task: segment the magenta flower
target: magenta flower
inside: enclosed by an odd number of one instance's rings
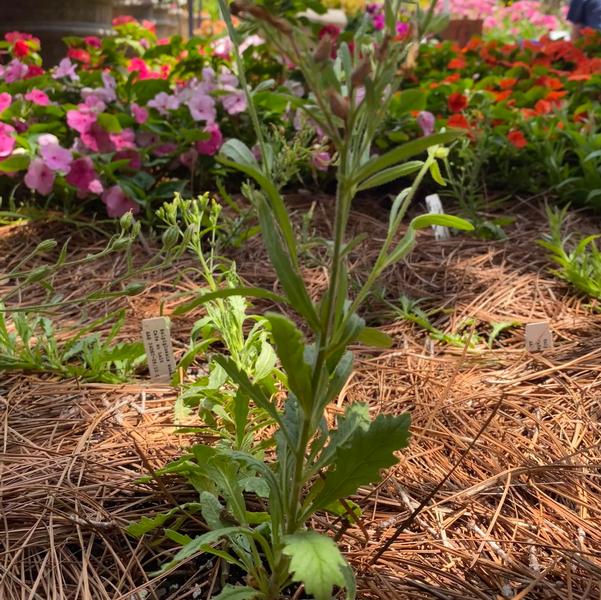
[[[204,129],[205,133],[210,133],[210,138],[206,140],[201,140],[196,143],[196,149],[200,155],[212,156],[218,152],[223,143],[223,136],[217,123],[211,123]]]
[[[89,46],[97,49],[101,48],[101,39],[95,36],[87,36],[84,38],[84,42]]]
[[[15,133],[15,129],[10,125],[0,122],[0,159],[10,156],[14,148],[16,141],[13,135]]]
[[[4,93],[0,93],[0,113],[1,113],[8,108],[9,108],[12,102],[12,96],[7,92],[2,92]]]
[[[63,58],[57,67],[52,75],[54,79],[58,79],[68,77],[73,81],[80,79],[76,73],[76,65],[72,63],[69,58]]]
[[[39,135],[38,142],[40,149],[40,154],[46,166],[53,171],[59,171],[63,173],[68,173],[73,159],[71,151],[60,146],[56,137],[50,134]]]
[[[194,148],[190,148],[190,149],[183,153],[179,155],[180,162],[191,171],[193,171],[195,165],[198,158],[198,152]]]
[[[384,14],[380,13],[381,14],[375,14],[373,17],[373,25],[376,30],[383,30],[385,26],[385,18]]]
[[[408,23],[407,22],[399,21],[396,25],[396,32],[398,36],[403,37],[407,36],[410,28]]]
[[[47,106],[50,104],[50,100],[48,96],[44,91],[34,88],[25,94],[25,99],[37,105],[42,106]]]
[[[201,93],[197,93],[186,103],[192,117],[196,121],[204,121],[208,123],[215,122],[216,116],[215,102],[212,97]]]
[[[105,190],[102,195],[102,200],[106,206],[108,217],[118,218],[129,212],[135,214],[139,213],[140,209],[139,205],[126,196],[121,187],[116,185]]]
[[[325,151],[314,152],[311,159],[311,163],[313,167],[320,171],[327,171],[330,165],[331,161],[331,157],[329,152]]]
[[[131,111],[135,121],[139,124],[144,124],[147,120],[149,115],[147,110],[135,103],[131,103]]]
[[[14,59],[5,67],[4,72],[4,79],[7,83],[11,83],[23,79],[27,74],[29,69],[27,65],[23,63],[21,63],[18,59]]]
[[[246,97],[243,91],[238,91],[227,95],[222,98],[222,104],[224,108],[228,114],[233,115],[238,114],[245,111],[247,107]]]
[[[159,156],[167,156],[175,152],[177,145],[173,143],[164,143],[155,147],[152,151],[154,155]]]
[[[133,170],[137,170],[141,169],[142,165],[142,161],[140,155],[136,150],[132,149],[127,149],[116,152],[113,158],[113,161],[128,160],[129,162],[126,167]]]
[[[93,123],[89,128],[81,133],[81,139],[84,145],[89,149],[95,152],[107,153],[113,151],[114,147],[108,132],[97,123]]]
[[[97,180],[97,176],[92,159],[87,156],[75,159],[71,164],[70,170],[66,177],[66,182],[77,188],[81,192],[86,192],[91,191],[90,186],[93,181]]]
[[[430,112],[426,111],[421,111],[417,116],[416,120],[418,125],[421,129],[424,136],[431,135],[434,131],[435,123],[435,119],[434,115]]]
[[[79,110],[75,110],[75,109],[67,111],[67,123],[70,128],[82,134],[88,131],[92,125],[96,122],[97,116],[89,110],[89,108],[84,105],[79,105]]]
[[[113,133],[109,134],[109,137],[114,146],[116,150],[120,150],[135,149],[135,134],[133,130],[129,128],[124,128],[121,132],[117,133]]]
[[[52,191],[55,179],[55,174],[44,162],[41,158],[37,158],[31,161],[24,179],[26,186],[33,191],[36,191],[40,194],[46,196]]]

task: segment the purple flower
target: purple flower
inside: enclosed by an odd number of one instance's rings
[[[154,108],[162,115],[167,115],[169,110],[175,110],[179,108],[180,102],[178,98],[165,92],[159,92],[153,99],[147,103],[147,106]]]
[[[41,158],[37,158],[31,161],[24,179],[25,184],[28,188],[45,196],[49,194],[53,188],[55,177],[54,173],[44,162]]]
[[[328,151],[319,151],[312,154],[311,163],[313,167],[320,171],[327,171],[330,165],[331,161],[331,157]]]
[[[233,115],[243,112],[247,109],[247,102],[246,97],[243,91],[237,91],[222,97],[222,104],[224,108],[228,114]]]
[[[72,80],[75,81],[79,79],[78,75],[76,73],[76,65],[72,63],[69,58],[63,58],[60,62],[58,66],[55,70],[53,74],[53,79],[58,79],[68,77]]]
[[[199,93],[195,93],[186,103],[192,117],[195,121],[204,121],[208,123],[213,123],[216,119],[215,100],[210,96],[201,92]]]
[[[434,131],[435,123],[435,119],[434,115],[430,112],[426,111],[421,111],[417,116],[416,120],[418,125],[421,129],[424,136],[431,135]]]
[[[70,169],[73,158],[71,151],[60,146],[56,137],[50,134],[44,134],[39,136],[38,141],[41,156],[46,166],[54,172],[59,171],[63,173],[68,173]]]
[[[24,78],[27,74],[29,69],[27,65],[23,63],[21,63],[18,59],[14,59],[5,67],[4,72],[4,78],[7,83],[11,83]]]

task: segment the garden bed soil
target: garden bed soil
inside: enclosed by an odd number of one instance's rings
[[[340,545],[358,572],[358,598],[383,600],[420,599],[599,599],[601,592],[601,313],[548,273],[549,263],[536,242],[545,227],[543,208],[525,202],[507,240],[490,242],[464,238],[441,242],[425,231],[407,262],[394,268],[384,280],[389,300],[402,294],[425,299],[423,306],[442,306],[449,310],[431,319],[439,328],[450,331],[467,318],[474,319],[473,334],[486,334],[494,322],[549,320],[556,341],[553,349],[537,355],[525,352],[522,326],[505,331],[489,349],[481,345],[475,352],[438,344],[405,320],[392,320],[375,304],[369,315],[396,339],[389,350],[359,350],[355,372],[335,405],[328,408],[332,418],[346,402],[368,401],[374,413],[411,411],[413,441],[378,487],[361,490],[356,499],[364,511],[361,525],[341,532]],[[120,385],[83,383],[43,374],[0,374],[0,598],[8,600],[116,600],[208,598],[219,586],[219,564],[193,558],[179,572],[151,582],[146,574],[166,557],[151,539],[135,540],[121,530],[128,522],[157,512],[192,496],[190,490],[177,484],[142,486],[135,479],[179,455],[191,439],[173,434],[172,408],[178,390],[150,383],[143,373],[137,382]],[[140,319],[157,315],[162,299],[168,314],[179,300],[168,295],[198,286],[178,266],[154,275],[144,295],[90,307],[88,315],[122,304],[129,311],[124,337],[137,338]],[[103,245],[102,239],[55,223],[0,229],[0,252],[9,267],[45,237],[73,235],[72,250],[82,256]],[[66,298],[92,289],[124,268],[119,259],[108,257],[101,262],[63,274],[59,285]],[[255,285],[276,285],[259,240],[234,253],[241,276]],[[353,262],[354,272],[359,274],[372,258],[384,233],[384,223],[361,209],[353,217],[353,227],[370,235]],[[381,546],[460,460],[471,444],[471,450],[418,516],[374,563]],[[183,352],[194,316],[173,321],[176,354]],[[316,256],[305,274],[315,292],[324,285],[325,271]],[[327,233],[331,215],[328,200],[317,204],[315,222]],[[338,533],[341,524],[323,514],[313,521],[313,527]],[[587,215],[570,214],[571,229],[589,230],[593,224]],[[61,313],[62,325],[78,322],[76,306]],[[306,208],[303,198],[296,198],[300,215]],[[24,305],[37,301],[34,293],[22,299]],[[153,245],[138,249],[141,261]],[[480,429],[492,413],[490,423],[478,438]],[[7,292],[6,282],[0,282],[0,293]]]

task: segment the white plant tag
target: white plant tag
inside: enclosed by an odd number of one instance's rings
[[[525,339],[527,350],[531,352],[538,352],[553,348],[553,337],[548,322],[528,323],[525,328]]]
[[[444,210],[440,198],[438,194],[433,194],[426,196],[425,201],[429,213],[440,214],[444,214]],[[437,225],[432,226],[436,240],[446,240],[450,239],[450,233],[448,227]]]
[[[157,381],[162,381],[169,380],[176,369],[176,364],[170,334],[169,320],[165,317],[156,317],[142,320],[142,336],[147,358],[148,365],[151,379]]]

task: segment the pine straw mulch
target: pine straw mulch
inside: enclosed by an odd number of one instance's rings
[[[556,347],[540,355],[524,352],[522,326],[505,331],[488,350],[483,344],[474,352],[435,343],[414,327],[383,312],[380,305],[370,307],[371,318],[396,338],[393,350],[360,352],[355,372],[331,413],[332,418],[347,402],[368,401],[374,413],[411,411],[413,441],[379,487],[361,490],[356,500],[365,511],[361,526],[345,530],[339,543],[358,571],[359,598],[383,600],[410,599],[546,599],[579,600],[601,598],[601,314],[550,275],[544,252],[534,244],[545,224],[541,207],[524,205],[507,241],[486,242],[464,238],[438,243],[425,231],[409,260],[386,276],[386,295],[391,300],[402,294],[425,299],[423,306],[449,309],[431,318],[438,327],[451,332],[469,316],[475,334],[487,335],[493,322],[550,320]],[[66,381],[47,374],[0,374],[0,440],[2,447],[0,501],[0,600],[115,600],[208,598],[219,583],[219,565],[199,559],[164,580],[150,581],[146,574],[167,555],[149,539],[133,540],[121,528],[129,522],[194,496],[183,485],[138,486],[134,480],[178,455],[191,440],[172,433],[172,408],[177,390],[149,383],[143,373],[135,383],[114,386]],[[177,301],[168,295],[197,286],[179,265],[154,276],[144,295],[94,307],[101,312],[122,303],[129,311],[124,337],[137,337],[140,318],[157,315],[160,300],[167,298],[167,313]],[[13,228],[0,233],[0,252],[9,268],[45,235],[67,236],[69,230],[57,224]],[[123,269],[111,256],[96,265],[64,274],[59,286],[65,295],[81,293]],[[258,239],[235,255],[241,275],[254,284],[276,285]],[[372,258],[384,227],[379,220],[360,210],[353,216],[354,227],[370,236],[353,260],[356,273]],[[82,256],[103,243],[88,233],[74,234],[72,248]],[[176,352],[184,349],[193,316],[173,322]],[[413,522],[404,527],[405,521],[471,447],[466,456]],[[324,270],[315,256],[304,274],[316,292],[324,284]],[[589,217],[573,213],[569,219],[573,230],[589,231],[599,226]],[[330,213],[326,203],[319,203],[315,216],[320,228],[328,229]],[[341,524],[321,514],[312,525],[338,533]],[[78,322],[75,308],[60,314],[64,327]],[[402,529],[395,542],[373,563],[377,553],[398,528]],[[22,301],[36,302],[35,293]],[[0,295],[8,288],[0,280]],[[491,423],[476,437],[488,418]]]

